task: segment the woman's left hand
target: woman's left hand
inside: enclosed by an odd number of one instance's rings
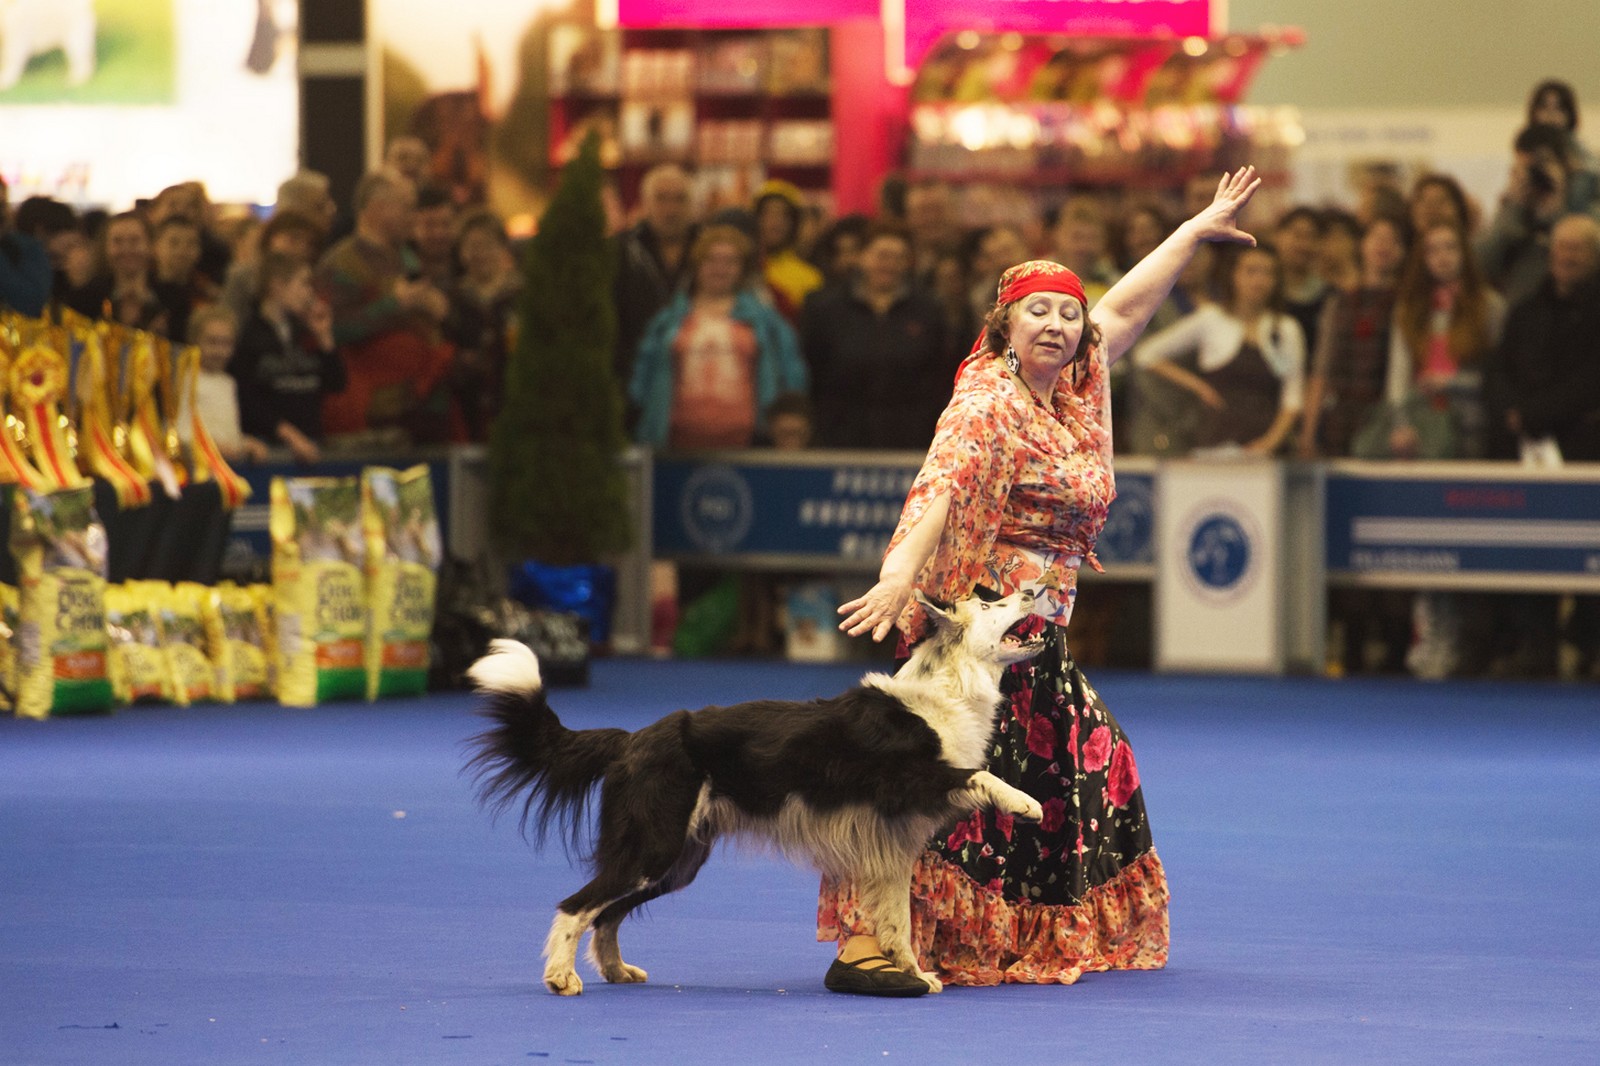
[[[870,631],[873,641],[880,642],[889,633],[912,596],[913,586],[909,580],[880,579],[868,592],[838,608],[838,613],[846,616],[838,628],[852,637]]]
[[[1256,240],[1252,235],[1238,228],[1238,215],[1248,203],[1262,183],[1253,166],[1246,166],[1230,175],[1226,173],[1222,176],[1213,202],[1193,217],[1188,223],[1197,239],[1202,241],[1246,244],[1254,247]]]

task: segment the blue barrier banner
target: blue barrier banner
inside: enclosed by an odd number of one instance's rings
[[[1326,557],[1328,572],[1355,577],[1405,577],[1469,588],[1477,578],[1488,587],[1535,587],[1526,583],[1537,578],[1542,589],[1600,582],[1600,484],[1592,473],[1534,475],[1507,467],[1473,466],[1458,469],[1440,468],[1439,474],[1361,469],[1360,473],[1333,468],[1326,478]]]
[[[653,469],[653,551],[658,557],[686,559],[713,557],[804,569],[877,569],[921,461],[921,455],[849,452],[745,453],[688,456],[657,455]],[[1118,467],[1118,500],[1114,503],[1097,552],[1104,564],[1153,565],[1153,473],[1123,471]]]

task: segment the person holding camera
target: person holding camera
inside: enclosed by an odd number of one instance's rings
[[[1567,211],[1571,170],[1563,132],[1548,125],[1529,125],[1519,132],[1513,144],[1513,160],[1509,180],[1489,230],[1480,240],[1476,251],[1486,279],[1504,294],[1508,303],[1515,303],[1531,295],[1543,280],[1548,262],[1550,228]]]

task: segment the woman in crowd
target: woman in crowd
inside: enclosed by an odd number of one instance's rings
[[[771,180],[761,186],[754,204],[755,226],[764,280],[779,310],[792,322],[796,321],[807,296],[823,285],[823,273],[801,256],[798,250],[805,202],[798,188],[787,182]]]
[[[320,461],[323,396],[343,390],[346,380],[344,364],[334,350],[331,313],[326,303],[316,296],[310,264],[279,252],[264,256],[259,266],[262,289],[255,313],[241,331],[229,369],[239,384],[241,426],[245,434],[288,447],[298,462],[309,465]]]
[[[322,225],[310,216],[291,210],[280,209],[261,228],[253,239],[243,243],[231,262],[223,289],[223,300],[240,322],[245,321],[252,314],[260,288],[259,263],[262,256],[269,254],[285,254],[314,266],[321,248],[323,233]]]
[[[1421,233],[1399,285],[1385,394],[1396,418],[1388,443],[1394,458],[1477,458],[1483,455],[1484,421],[1481,368],[1485,355],[1498,341],[1506,304],[1483,280],[1461,230],[1451,225],[1436,225]],[[1417,412],[1425,410],[1449,415],[1436,436],[1422,440]]]
[[[1307,351],[1315,348],[1317,327],[1323,305],[1331,288],[1320,272],[1320,255],[1325,228],[1321,212],[1303,205],[1290,208],[1280,219],[1274,231],[1273,245],[1278,255],[1282,280],[1282,308],[1300,324]]]
[[[865,214],[851,213],[836,219],[824,229],[812,250],[811,261],[822,273],[825,286],[852,281],[858,263],[862,245],[872,221]]]
[[[1482,391],[1482,368],[1499,337],[1506,307],[1501,297],[1482,280],[1463,233],[1451,225],[1437,225],[1421,234],[1402,278],[1396,304],[1386,389],[1391,420],[1387,435],[1387,454],[1398,459],[1470,459],[1484,456],[1486,420]],[[1471,600],[1444,593],[1422,593],[1414,601],[1414,640],[1405,660],[1413,673],[1426,678],[1444,678],[1477,656],[1472,649],[1483,637],[1484,612]]]
[[[1360,278],[1354,287],[1333,293],[1325,308],[1308,378],[1305,415],[1300,434],[1300,457],[1349,457],[1357,432],[1383,410],[1394,308],[1400,272],[1408,250],[1409,230],[1402,218],[1379,218],[1367,222],[1359,241]],[[1364,671],[1371,665],[1388,672],[1402,672],[1411,630],[1411,597],[1393,590],[1338,588],[1329,589],[1330,648],[1337,652],[1339,666],[1347,675]],[[1368,663],[1368,648],[1381,652],[1381,661]]]
[[[629,393],[641,413],[635,433],[640,443],[670,448],[735,448],[750,446],[763,428],[766,409],[783,392],[806,392],[809,379],[792,326],[751,288],[756,269],[755,249],[750,240],[733,226],[711,225],[702,230],[689,252],[690,287],[679,293],[649,322],[638,351]]]
[[[1592,211],[1600,199],[1600,163],[1577,136],[1579,117],[1575,92],[1567,82],[1550,79],[1539,83],[1530,94],[1527,115],[1527,124],[1554,128],[1562,134],[1570,177],[1567,189],[1567,211],[1580,213]]]
[[[1404,222],[1395,218],[1376,218],[1366,225],[1359,238],[1360,281],[1351,289],[1333,293],[1324,312],[1308,377],[1304,418],[1300,433],[1300,452],[1303,458],[1350,456],[1353,437],[1383,403],[1387,379],[1391,333],[1399,275],[1407,253],[1409,233]]]
[[[1331,293],[1356,289],[1361,284],[1362,273],[1360,248],[1365,227],[1353,213],[1335,208],[1322,210],[1323,235],[1318,248],[1318,272],[1328,286]]]
[[[1122,250],[1119,267],[1125,271],[1149,254],[1165,239],[1172,229],[1172,225],[1163,209],[1155,203],[1144,201],[1134,204],[1125,211],[1122,223],[1120,246]]]
[[[1305,342],[1298,322],[1282,311],[1282,273],[1276,253],[1263,245],[1244,248],[1221,275],[1221,302],[1207,305],[1138,346],[1138,364],[1192,392],[1206,408],[1194,443],[1201,448],[1236,445],[1249,454],[1268,456],[1276,454],[1293,428],[1302,405]]]
[[[242,433],[237,380],[227,371],[238,339],[238,324],[231,311],[219,305],[207,305],[196,310],[189,320],[187,339],[200,350],[200,365],[195,390],[195,407],[216,448],[229,462],[251,464],[265,460],[268,450],[264,441]],[[188,415],[188,396],[180,398],[181,409],[176,430],[186,447],[193,447],[192,419]]]
[[[1007,270],[985,328],[960,374],[872,589],[839,609],[842,631],[881,640],[897,625],[913,641],[926,626],[912,590],[951,601],[986,590],[1003,595],[1031,589],[1039,606],[1033,625],[1046,635],[1046,651],[1007,669],[1000,685],[1005,698],[989,770],[1042,801],[1045,820],[1034,826],[978,810],[931,843],[912,874],[912,939],[922,967],[953,984],[1073,983],[1084,971],[1164,966],[1168,941],[1166,878],[1151,843],[1136,766],[1126,737],[1068,654],[1065,640],[1079,567],[1091,554],[1112,496],[1108,369],[1135,339],[1201,241],[1251,241],[1234,220],[1260,184],[1249,167],[1221,181],[1215,199],[1107,292],[1090,321],[1078,276],[1055,262],[1031,261]],[[825,881],[819,905],[819,938],[843,941],[825,982],[832,991],[876,995],[919,995],[930,986],[890,964],[862,922],[852,885]]]
[[[151,231],[144,219],[136,213],[128,212],[110,217],[105,223],[100,242],[100,270],[85,284],[69,292],[63,302],[83,314],[166,335],[170,327],[170,306],[175,300],[152,279]]]
[[[1428,173],[1419,177],[1414,184],[1408,202],[1408,213],[1412,234],[1423,233],[1437,225],[1451,225],[1470,236],[1476,229],[1476,217],[1461,185],[1451,176],[1439,173]]]
[[[470,440],[486,440],[489,425],[499,411],[517,304],[522,292],[522,277],[516,269],[508,236],[497,216],[482,210],[464,218],[459,226],[454,255],[459,276],[449,289],[450,309],[442,328],[446,339],[456,345],[451,380]]]

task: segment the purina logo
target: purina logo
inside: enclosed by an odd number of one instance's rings
[[[1154,526],[1153,479],[1147,476],[1118,477],[1118,493],[1098,538],[1097,553],[1103,563],[1153,563]]]
[[[1252,583],[1256,570],[1256,546],[1259,542],[1247,525],[1249,519],[1219,501],[1199,507],[1187,526],[1190,531],[1187,544],[1185,572],[1196,591],[1212,601],[1227,601],[1240,594]]]
[[[736,548],[749,532],[753,518],[753,500],[749,484],[736,470],[727,466],[708,466],[696,470],[685,484],[680,506],[680,515],[689,539],[698,547],[709,552],[722,552]]]

